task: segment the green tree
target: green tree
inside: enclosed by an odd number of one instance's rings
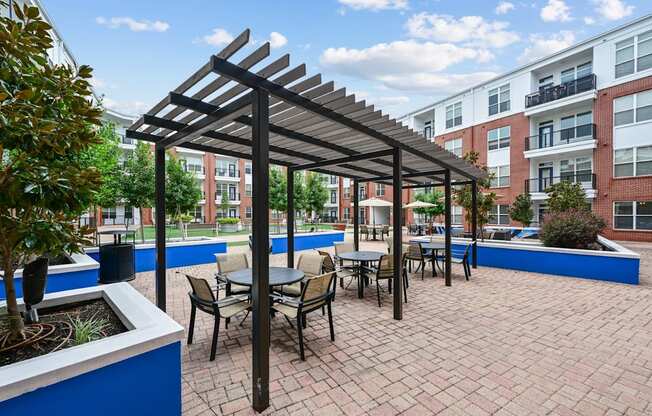
[[[47,52],[54,45],[50,34],[51,26],[40,17],[38,8],[24,5],[22,9],[16,4],[14,8],[16,20],[0,17],[0,236],[0,259],[7,302],[7,316],[10,342],[25,338],[24,324],[18,310],[14,278],[15,270],[33,258],[47,253],[55,255],[80,251],[88,229],[75,227],[75,221],[91,204],[101,183],[100,172],[84,163],[84,155],[90,147],[100,143],[97,133],[102,113],[101,108],[93,103],[89,81],[93,70],[87,66],[76,68],[50,64]]]
[[[485,178],[477,181],[477,190],[476,194],[477,210],[477,224],[480,228],[481,239],[484,239],[484,227],[489,221],[489,217],[492,209],[496,203],[497,195],[493,192],[487,192],[490,186],[492,175],[488,174]],[[473,207],[472,200],[473,194],[471,185],[464,185],[453,189],[455,205],[462,206],[465,212],[465,220],[468,224],[472,224],[472,211]],[[463,159],[477,166],[486,172],[487,168],[479,164],[479,153],[472,151],[464,155]]]
[[[124,175],[116,175],[116,177],[121,177],[125,179],[121,181],[122,186],[121,193],[123,198],[127,205],[138,208],[140,220],[140,224],[139,222],[141,242],[144,242],[143,212],[143,208],[152,208],[155,197],[155,169],[152,151],[149,145],[142,142],[138,142],[134,151],[128,157],[125,164]]]
[[[326,181],[325,177],[321,174],[313,172],[307,172],[306,179],[306,200],[305,209],[314,213],[318,213],[322,212],[325,204],[329,197],[325,182]]]
[[[166,161],[166,182],[165,186],[166,190],[165,200],[166,206],[166,213],[175,221],[177,221],[182,237],[185,235],[183,221],[188,218],[188,213],[196,207],[202,197],[202,192],[199,185],[192,172],[187,172],[184,168],[183,161],[179,160],[173,155],[169,153],[169,160]]]
[[[294,199],[294,206],[295,212],[304,212],[307,208],[307,191],[306,186],[304,182],[304,172],[300,172],[296,171],[298,172],[294,172],[294,187],[293,191]],[[295,224],[296,227],[296,221]]]
[[[419,193],[415,195],[415,200],[435,204],[435,206],[426,208],[415,208],[413,211],[418,214],[424,215],[431,221],[436,217],[440,215],[444,214],[445,210],[444,204],[442,200],[444,195],[440,190],[432,189],[428,192]]]
[[[269,208],[274,212],[278,213],[287,211],[287,180],[285,174],[280,169],[274,168],[269,169],[269,183],[268,188]],[[280,219],[277,219],[277,228],[280,229]]]
[[[101,176],[102,183],[96,191],[93,202],[93,211],[95,211],[97,206],[106,207],[112,207],[116,205],[121,198],[122,178],[121,172],[119,166],[119,160],[121,153],[119,146],[119,137],[112,122],[104,122],[99,129],[98,134],[100,142],[93,145],[84,152],[81,157],[82,163],[85,167],[95,167]]]
[[[531,200],[529,193],[524,193],[518,195],[511,206],[509,212],[510,218],[515,221],[520,222],[525,227],[529,227],[532,221],[533,217],[533,212]]]
[[[561,213],[571,209],[590,211],[590,203],[587,201],[585,192],[581,185],[577,183],[573,183],[569,181],[562,181],[549,187],[545,190],[549,197],[547,202],[549,211],[551,213]]]

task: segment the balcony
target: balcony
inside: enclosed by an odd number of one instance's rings
[[[228,203],[231,204],[239,204],[241,201],[241,196],[239,192],[235,192],[235,193],[222,194],[220,193],[216,194],[215,200],[216,204],[221,204],[222,202],[222,197],[225,196],[228,198]]]
[[[525,116],[544,113],[568,105],[580,105],[592,101],[597,97],[596,86],[596,74],[591,74],[571,81],[556,85],[541,88],[536,92],[530,94],[525,97]]]
[[[216,168],[215,171],[215,175],[216,179],[229,180],[233,180],[238,181],[240,178],[240,170],[236,169],[222,168]]]
[[[548,198],[548,196],[545,192],[550,186],[564,181],[580,184],[585,191],[588,198],[595,198],[596,194],[596,174],[588,172],[578,172],[576,173],[572,173],[564,174],[560,176],[550,177],[533,178],[525,180],[525,191],[531,194],[532,200],[543,200]]]
[[[129,138],[124,136],[120,136],[120,144],[133,146],[134,145],[136,144],[135,139]]]
[[[541,135],[530,136],[525,138],[525,147],[524,156],[527,158],[545,156],[573,151],[592,149],[597,146],[596,137],[596,128],[595,124],[586,124],[570,128],[554,131]]]
[[[193,173],[197,176],[205,176],[205,167],[202,165],[188,164],[184,166],[184,171]]]

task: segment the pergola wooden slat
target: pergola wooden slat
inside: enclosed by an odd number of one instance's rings
[[[165,150],[175,146],[252,160],[253,176],[252,261],[253,277],[252,295],[253,305],[253,407],[260,412],[269,406],[269,326],[268,269],[269,263],[268,184],[270,163],[288,167],[288,267],[294,267],[294,207],[293,194],[294,172],[304,170],[352,178],[354,185],[354,245],[359,248],[359,183],[371,181],[393,185],[393,243],[394,271],[393,314],[395,319],[402,320],[402,232],[401,228],[402,188],[445,187],[445,240],[446,248],[445,285],[451,286],[451,186],[458,184],[471,184],[475,192],[477,179],[485,177],[485,172],[450,153],[363,101],[358,101],[343,88],[336,89],[333,82],[323,82],[321,75],[307,77],[305,64],[291,68],[288,54],[265,65],[270,53],[269,43],[264,44],[235,64],[230,62],[249,42],[250,30],[246,30],[166,96],[127,130],[127,137],[155,143],[156,197],[156,303],[164,311],[166,306],[165,213]],[[477,210],[474,193],[472,235],[476,240]],[[476,253],[474,245],[473,258],[475,268]]]

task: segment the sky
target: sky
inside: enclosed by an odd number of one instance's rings
[[[543,56],[652,12],[652,1],[646,0],[353,0],[209,0],[159,1],[143,0],[41,0],[78,63],[94,67],[93,84],[98,94],[103,95],[105,106],[132,115],[142,114],[177,86],[243,30],[250,28],[255,46],[269,40],[274,58],[290,53],[292,66],[306,62],[308,75],[321,74],[324,81],[331,81],[393,116],[397,117]]]

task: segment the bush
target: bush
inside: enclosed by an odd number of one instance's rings
[[[590,211],[586,211],[581,209],[571,209],[564,212],[546,215],[540,234],[540,238],[545,246],[566,248],[587,249],[593,249],[596,247],[598,234],[605,226],[604,220]]]
[[[228,217],[224,217],[222,218],[218,218],[217,220],[218,224],[222,225],[229,224],[237,224],[241,221],[240,220],[239,218]]]

